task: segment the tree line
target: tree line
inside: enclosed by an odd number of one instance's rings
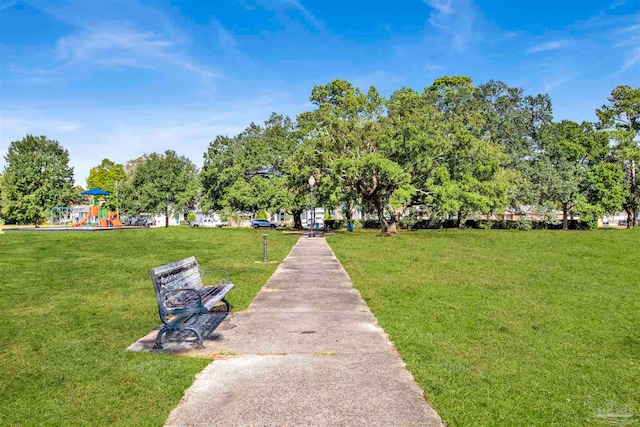
[[[601,216],[625,210],[630,228],[637,222],[640,199],[637,182],[637,165],[640,160],[640,88],[619,85],[601,108],[596,110],[597,123],[554,122],[549,95],[525,95],[524,91],[495,80],[476,86],[468,76],[441,77],[420,92],[404,87],[385,98],[372,86],[366,93],[345,80],[336,80],[313,88],[310,99],[316,108],[299,114],[295,120],[274,112],[262,125],[252,124],[235,136],[217,136],[208,146],[201,169],[188,159],[173,152],[146,154],[121,166],[107,159],[91,170],[86,185],[119,194],[108,201],[123,212],[152,212],[187,211],[199,206],[205,211],[256,213],[265,210],[286,210],[294,219],[294,226],[302,227],[301,214],[309,205],[308,179],[312,174],[316,179],[315,206],[339,207],[348,220],[356,207],[377,214],[383,233],[396,233],[399,219],[409,208],[417,207],[430,218],[454,218],[462,228],[466,220],[478,214],[501,214],[506,210],[524,216],[553,217],[555,210],[563,211],[563,226],[566,230],[568,218],[575,215],[595,226]],[[41,221],[51,207],[74,201],[73,170],[68,167],[68,153],[55,141],[29,135],[21,141],[12,142],[5,158],[7,166],[0,178],[2,216],[10,221]]]

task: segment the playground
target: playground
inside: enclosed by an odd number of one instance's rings
[[[89,228],[121,228],[122,224],[117,211],[110,211],[100,207],[106,203],[106,197],[112,193],[96,188],[79,193],[93,197],[93,204],[89,206],[61,207],[57,206],[51,209],[50,214],[50,228],[56,227],[59,228],[78,228],[82,227]]]

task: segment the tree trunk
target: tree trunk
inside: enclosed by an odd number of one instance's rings
[[[464,229],[465,227],[464,215],[462,211],[458,211],[457,216],[457,228],[460,229]]]
[[[568,230],[568,204],[566,203],[562,203],[563,216],[562,225],[562,229],[564,230]]]
[[[625,211],[627,215],[627,229],[633,228],[635,220],[634,222],[634,220],[635,216],[633,210],[630,208],[625,208]]]
[[[399,221],[400,216],[404,210],[403,207],[396,209],[388,205],[387,209],[390,215],[390,220],[387,225],[387,234],[397,234],[397,225]]]
[[[166,207],[165,210],[165,227],[168,228],[169,226],[169,218],[168,207]]]
[[[381,231],[383,234],[387,234],[389,224],[384,216],[384,210],[381,203],[379,202],[374,202],[374,206],[376,210],[379,219],[381,223]]]
[[[299,210],[293,210],[292,212],[294,219],[294,224],[293,228],[296,229],[302,229],[302,224],[301,215],[303,211],[302,209],[297,209]]]

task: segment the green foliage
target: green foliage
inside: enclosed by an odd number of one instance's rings
[[[13,222],[41,224],[44,219],[48,218],[50,209],[55,206],[65,206],[74,199],[73,174],[73,168],[68,166],[69,158],[68,151],[62,148],[57,141],[49,140],[44,136],[36,137],[28,134],[23,140],[11,142],[5,158],[6,166],[3,174],[4,184],[2,194],[2,215],[7,220]]]
[[[2,325],[5,338],[0,349],[0,391],[0,419],[3,426],[45,425],[50,426],[158,426],[162,424],[201,370],[212,361],[206,359],[125,351],[127,347],[160,324],[153,286],[146,270],[194,255],[205,269],[225,268],[236,286],[228,296],[235,312],[245,309],[276,268],[276,264],[253,264],[263,256],[261,232],[239,229],[194,229],[171,227],[167,229],[128,230],[116,233],[5,233],[1,238],[2,252],[12,255],[0,257]],[[276,260],[283,260],[299,236],[271,232],[269,238],[269,256]],[[212,274],[205,276],[205,284],[211,284],[220,278]]]
[[[113,193],[116,191],[115,184],[117,182],[122,182],[126,180],[126,177],[123,165],[114,163],[114,162],[108,159],[103,159],[100,165],[95,167],[90,170],[87,180],[87,186],[89,189],[94,188],[98,188],[108,192]]]
[[[638,184],[638,164],[640,160],[640,141],[637,137],[640,131],[640,87],[635,89],[628,86],[618,86],[612,92],[608,100],[610,105],[604,105],[596,111],[600,120],[598,124],[599,128],[603,129],[611,144],[612,159],[620,165],[624,174],[624,185],[625,185],[623,206],[628,216],[629,227],[633,227],[638,216],[638,211],[640,204],[640,188]]]
[[[415,207],[411,207],[413,208],[410,208],[408,213],[399,220],[399,226],[403,229],[412,229],[418,221],[418,213]]]
[[[122,164],[118,164],[108,159],[103,159],[100,165],[90,169],[89,175],[86,181],[88,189],[98,188],[113,194],[106,199],[107,203],[105,208],[115,210],[118,204],[118,200],[117,199],[118,185],[124,185],[127,178]]]
[[[259,219],[268,219],[267,213],[266,210],[261,210],[256,213],[256,218]]]
[[[274,114],[261,127],[253,123],[237,136],[233,137],[219,136],[209,145],[200,177],[203,193],[200,204],[203,210],[220,210],[227,208],[243,212],[256,212],[262,209],[290,209],[299,205],[298,191],[287,178],[285,164],[292,154],[297,143],[294,124],[289,118]]]
[[[183,209],[194,209],[198,191],[197,174],[197,168],[190,160],[183,156],[178,156],[174,151],[168,150],[163,154],[153,153],[144,155],[135,161],[132,166],[130,175],[122,188],[122,206],[124,211],[130,213],[146,212],[151,213],[167,213],[171,209],[176,213]]]
[[[196,214],[193,212],[189,212],[187,215],[187,221],[191,222],[196,220]]]
[[[542,230],[528,233],[500,230],[430,230],[399,234],[395,239],[375,239],[372,232],[336,233],[326,238],[380,324],[396,347],[428,399],[449,426],[568,426],[597,425],[597,406],[584,403],[599,399],[626,407],[630,413],[640,414],[640,355],[636,330],[640,320],[640,289],[637,285],[637,252],[628,250],[637,244],[640,232],[597,231],[588,233],[561,233]]]

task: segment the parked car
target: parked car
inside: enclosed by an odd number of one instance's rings
[[[266,219],[253,219],[251,222],[251,227],[255,228],[256,229],[263,227],[270,228],[274,229],[278,227],[278,223],[271,222]]]
[[[203,218],[201,219],[196,221],[192,221],[190,222],[190,226],[195,227],[222,227],[227,225],[227,223],[213,218]]]
[[[134,226],[150,227],[154,225],[155,225],[155,219],[152,218],[146,215],[140,215],[138,216],[134,216],[129,219],[129,225]]]

